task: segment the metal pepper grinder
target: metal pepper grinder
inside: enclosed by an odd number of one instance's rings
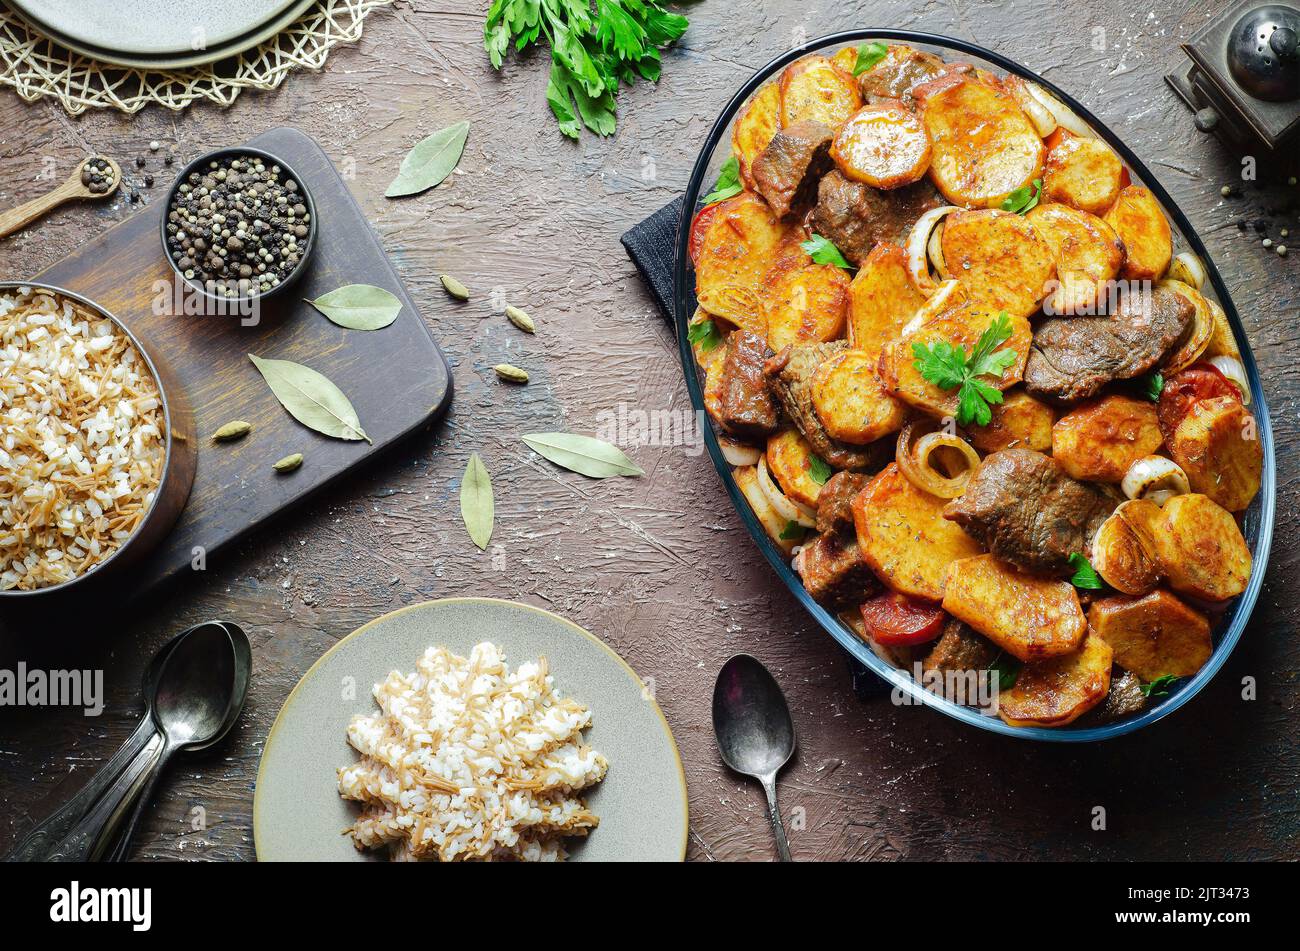
[[[1182,47],[1190,60],[1181,70],[1166,77],[1171,86],[1195,112],[1196,127],[1202,131],[1217,131],[1238,146],[1262,149],[1281,158],[1283,147],[1300,137],[1300,8],[1291,3],[1260,3],[1256,0],[1244,0],[1207,24]]]

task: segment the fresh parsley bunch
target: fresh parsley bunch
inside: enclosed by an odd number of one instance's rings
[[[955,347],[949,341],[937,340],[927,344],[913,343],[914,367],[926,380],[945,390],[959,389],[957,419],[958,424],[964,426],[972,422],[982,426],[991,422],[990,405],[1003,403],[1003,394],[980,377],[991,377],[996,381],[1018,359],[1015,350],[998,348],[1011,337],[1013,329],[1007,313],[1003,310],[981,335],[968,358],[964,345]]]
[[[661,69],[659,50],[678,39],[688,27],[688,18],[668,11],[653,0],[494,0],[484,25],[484,45],[493,67],[500,69],[512,42],[517,52],[542,41],[550,45],[552,64],[546,99],[565,136],[578,139],[582,125],[602,136],[613,134],[616,127],[616,96],[620,82],[631,86],[638,77],[656,83]]]

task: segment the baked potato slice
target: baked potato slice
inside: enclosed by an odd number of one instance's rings
[[[1099,306],[1124,261],[1124,246],[1112,228],[1099,217],[1061,203],[1054,202],[1035,206],[1024,216],[1051,248],[1056,261],[1056,281],[1043,309],[1050,315],[1094,315],[1102,312]]]
[[[848,337],[850,346],[877,359],[885,346],[892,343],[926,300],[914,287],[908,276],[905,249],[890,243],[879,243],[872,250],[849,286],[848,319]]]
[[[815,454],[811,446],[796,428],[784,429],[768,439],[766,450],[767,469],[786,496],[793,500],[814,509],[823,484],[812,477],[812,468]]]
[[[1047,155],[1044,173],[1042,198],[1044,202],[1061,203],[1092,215],[1104,215],[1114,204],[1127,181],[1126,172],[1117,154],[1100,139],[1082,137],[1063,128],[1057,128],[1047,139]]]
[[[826,56],[812,55],[792,63],[782,73],[779,81],[780,99],[780,119],[782,127],[788,127],[800,121],[809,120],[820,122],[833,130],[837,129],[862,106],[862,97],[853,74],[843,69]]]
[[[954,561],[949,570],[942,604],[946,611],[969,625],[1009,653],[1026,663],[1070,653],[1078,649],[1086,634],[1087,624],[1075,590],[1068,582],[1046,579],[1023,572],[989,553]]]
[[[814,373],[811,385],[811,397],[814,410],[826,431],[834,439],[853,444],[864,445],[901,429],[906,416],[905,406],[887,394],[875,373],[876,360],[864,351],[844,350],[822,363]]]
[[[913,90],[932,148],[929,174],[934,184],[950,203],[970,207],[997,208],[1012,191],[1027,186],[1042,176],[1046,149],[1032,123],[1008,92],[968,71],[950,71]]]
[[[924,176],[930,164],[931,148],[928,134],[921,120],[900,102],[887,100],[866,106],[852,115],[837,132],[831,147],[831,156],[844,176],[879,189],[893,189],[914,183]]]
[[[1204,494],[1230,512],[1238,512],[1246,509],[1260,488],[1263,464],[1263,451],[1254,417],[1238,400],[1230,395],[1196,401],[1178,425],[1169,443],[1169,455],[1186,473],[1193,491]]]
[[[776,261],[790,229],[782,224],[765,202],[754,193],[747,191],[717,204],[708,219],[700,239],[696,262],[696,293],[699,306],[734,325],[764,336],[767,332],[766,304],[761,290],[764,276]]]
[[[720,427],[724,426],[721,398],[724,366],[727,349],[725,341],[715,352],[712,360],[706,364],[703,398],[706,410],[715,423]]]
[[[766,149],[780,125],[780,92],[777,83],[771,82],[761,86],[739,114],[732,129],[732,151],[737,159],[742,180],[749,187],[753,187],[751,171],[754,160]]]
[[[984,332],[998,316],[997,312],[971,306],[960,306],[908,330],[882,352],[878,369],[881,380],[891,394],[912,406],[938,418],[954,416],[958,406],[958,390],[944,390],[924,378],[915,365],[913,344],[925,345],[937,341],[948,341],[955,347],[962,346],[969,355]],[[1032,330],[1026,317],[1009,315],[1013,335],[998,349],[1012,349],[1018,356],[999,379],[986,381],[998,390],[1005,390],[1021,381],[1032,338]]]
[[[786,345],[807,342],[822,342],[838,339],[843,333],[847,317],[850,279],[844,270],[834,265],[812,264],[809,256],[795,245],[792,252],[783,254],[764,277],[762,293],[766,301],[767,339],[772,350],[779,353]]]
[[[1114,203],[1103,217],[1123,242],[1126,250],[1126,259],[1119,276],[1127,280],[1157,280],[1165,274],[1172,259],[1172,233],[1170,225],[1159,203],[1147,188],[1131,185],[1121,190]]]
[[[979,553],[981,547],[955,523],[942,518],[945,501],[916,488],[901,472],[895,462],[883,469],[853,500],[852,506],[858,543],[864,560],[889,588],[903,594],[935,602],[944,598],[945,580],[950,564]]]
[[[1020,670],[1015,685],[1009,690],[998,694],[998,715],[1010,726],[1058,727],[1067,725],[1102,702],[1109,691],[1113,658],[1112,648],[1104,639],[1088,634],[1078,650],[1060,657],[1028,664]]]
[[[1163,577],[1163,572],[1154,553],[1154,545],[1149,541],[1160,528],[1164,516],[1158,505],[1148,500],[1139,499],[1124,502],[1103,523],[1092,540],[1089,553],[1090,563],[1106,583],[1116,590],[1129,595],[1143,595],[1154,589]]]
[[[970,442],[981,452],[990,453],[1010,448],[1024,448],[1046,453],[1051,451],[1053,426],[1055,419],[1055,412],[1052,407],[1021,390],[1015,390],[1005,395],[1003,403],[990,406],[991,420],[986,426],[971,426],[967,432]]]
[[[698,366],[707,370],[713,362],[725,356],[726,351],[725,342],[725,326],[722,322],[714,320],[713,316],[698,306],[688,325],[688,333],[699,325],[712,320],[718,332],[719,340],[706,350],[708,343],[704,341],[692,342],[692,351]]]
[[[1140,598],[1120,596],[1101,599],[1089,608],[1088,619],[1093,634],[1107,642],[1114,652],[1114,662],[1148,683],[1166,675],[1181,677],[1194,675],[1210,657],[1213,649],[1208,619],[1167,591],[1156,590]]]
[[[1071,477],[1081,480],[1120,483],[1133,462],[1156,451],[1163,441],[1154,404],[1149,401],[1113,394],[1078,407],[1062,416],[1052,428],[1052,455]]]
[[[1163,530],[1155,534],[1153,550],[1169,586],[1176,592],[1206,601],[1224,601],[1243,592],[1248,582],[1252,564],[1251,554],[1235,518],[1226,510],[1205,495],[1194,493],[1177,496],[1166,502],[1162,510]]]
[[[1056,272],[1056,259],[1052,248],[1025,216],[996,209],[983,209],[972,211],[955,211],[944,220],[941,243],[943,258],[949,274],[957,278],[973,303],[985,305],[994,311],[1005,310],[1012,316],[1029,317],[1039,309],[1039,304],[1049,292]]]

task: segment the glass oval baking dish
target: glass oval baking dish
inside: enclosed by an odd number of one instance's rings
[[[783,583],[830,636],[855,658],[908,697],[910,703],[923,704],[972,726],[1020,738],[1061,742],[1088,742],[1132,733],[1173,712],[1198,693],[1223,664],[1241,636],[1263,584],[1273,529],[1276,487],[1273,435],[1258,371],[1237,312],[1221,276],[1193,228],[1158,181],[1130,148],[1076,100],[1028,69],[989,50],[958,39],[902,30],[861,29],[825,36],[778,57],[759,70],[735,93],[711,128],[688,182],[675,248],[674,279],[674,321],[690,399],[696,412],[705,416],[702,379],[686,330],[696,307],[694,271],[688,252],[690,226],[701,199],[731,154],[731,124],[754,93],[789,64],[805,56],[821,53],[829,56],[842,47],[870,40],[895,41],[951,59],[952,55],[999,75],[1014,74],[1038,84],[1061,100],[1122,158],[1134,183],[1147,187],[1159,200],[1173,228],[1175,251],[1192,251],[1203,261],[1207,279],[1201,293],[1218,301],[1226,313],[1241,352],[1263,451],[1263,472],[1260,490],[1243,516],[1242,529],[1253,558],[1249,585],[1213,621],[1214,649],[1208,661],[1194,675],[1178,682],[1167,694],[1131,716],[1101,725],[1053,727],[1018,727],[928,691],[909,674],[881,658],[843,622],[811,598],[783,552],[772,541],[740,491],[720,447],[714,422],[702,428],[709,453],[747,530]]]

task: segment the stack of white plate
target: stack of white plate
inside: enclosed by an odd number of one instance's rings
[[[69,49],[104,63],[149,70],[179,70],[218,61],[260,45],[288,26],[317,0],[116,0],[90,3],[85,0],[6,0],[11,8],[40,32]]]

